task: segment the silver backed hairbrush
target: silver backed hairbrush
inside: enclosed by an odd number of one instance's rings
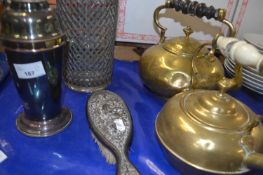
[[[128,159],[128,151],[131,139],[132,133],[132,122],[129,111],[126,105],[122,99],[118,95],[114,93],[109,91],[103,90],[104,91],[99,91],[92,94],[88,101],[87,106],[87,117],[94,137],[102,152],[106,158],[108,162],[114,162],[115,156],[117,161],[117,175],[139,175],[139,172],[137,170]]]

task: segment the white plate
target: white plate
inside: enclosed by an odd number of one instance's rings
[[[257,90],[254,89],[248,86],[243,85],[245,86],[243,87],[247,87],[246,88],[251,90],[252,91],[257,93],[263,95],[263,91]]]
[[[260,50],[261,50],[262,53],[263,49],[263,35],[261,34],[250,33],[246,33],[243,35],[243,39],[248,42],[255,46],[256,47]]]
[[[259,79],[257,79],[253,74],[252,76],[248,74],[243,71],[242,72],[242,77],[247,80],[252,82],[256,82],[254,83],[259,84],[263,86],[263,80]],[[231,73],[234,73],[234,68],[230,65],[225,64],[224,66],[226,67],[228,71],[231,71]]]
[[[258,71],[252,71],[250,70],[254,68],[247,67],[248,66],[244,66],[242,71],[246,74],[248,74],[258,80],[263,81],[263,76],[261,76],[261,75],[256,72]],[[227,61],[226,59],[225,64],[232,68],[234,71],[234,65],[236,64],[228,60]],[[247,68],[251,68],[249,69]]]
[[[243,66],[244,69],[250,72],[253,72],[255,74],[259,75],[259,74],[256,69],[253,68],[248,66]],[[235,65],[235,62],[230,59],[227,59],[229,63],[230,64]]]
[[[248,81],[244,78],[243,77],[242,86],[243,86],[247,88],[260,94],[263,94],[263,86],[262,86],[258,84],[253,83],[255,82],[250,82]],[[228,69],[230,68],[226,67],[228,73],[232,76],[234,75],[233,71],[232,71]]]
[[[243,84],[247,86],[250,86],[252,88],[256,88],[260,90],[263,90],[263,83],[259,83],[250,79],[243,75],[242,78],[243,78],[242,83]],[[230,68],[226,67],[228,73],[232,76],[234,76],[234,71],[228,69]]]
[[[262,84],[263,86],[263,77],[259,75],[255,74],[252,74],[254,73],[248,71],[244,69],[242,71],[242,76],[247,79],[257,82],[258,84]],[[233,73],[234,71],[234,66],[230,64],[227,64],[226,62],[225,67],[227,66],[229,70],[230,69]]]

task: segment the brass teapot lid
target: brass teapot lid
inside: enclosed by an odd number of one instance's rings
[[[190,26],[187,26],[187,27],[183,29],[185,36],[179,37],[165,41],[163,44],[163,48],[169,52],[178,55],[194,55],[195,51],[199,48],[201,44],[196,40],[192,38],[190,38],[190,36],[193,32],[193,31]]]
[[[194,120],[203,124],[204,125],[211,127],[215,129],[232,130],[238,131],[239,130],[244,130],[244,128],[247,128],[251,120],[251,114],[248,109],[248,108],[232,97],[227,94],[214,91],[197,91],[193,93],[190,93],[184,97],[181,101],[181,106],[183,111],[190,117]]]

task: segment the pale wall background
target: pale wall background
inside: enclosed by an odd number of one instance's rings
[[[118,29],[117,36],[117,41],[122,41],[144,43],[156,43],[159,38],[158,32],[155,29],[153,22],[153,13],[156,7],[164,3],[166,0],[119,0],[120,3]],[[204,2],[208,5],[212,5],[217,8],[225,8],[228,12],[227,18],[238,28],[238,37],[241,37],[245,33],[263,33],[263,0],[198,0],[198,2]],[[195,31],[193,37],[200,40],[211,40],[212,36],[224,29],[222,24],[214,20],[201,19],[194,17],[182,14],[173,10],[163,10],[162,13],[161,23],[168,28],[167,34],[168,38],[183,35],[182,29],[189,24]]]

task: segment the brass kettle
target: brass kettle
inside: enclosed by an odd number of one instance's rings
[[[182,162],[197,172],[203,171],[211,173],[222,174],[239,174],[247,172],[252,168],[257,167],[263,169],[263,127],[261,123],[262,118],[257,115],[241,102],[226,94],[225,91],[239,85],[241,81],[241,68],[240,64],[236,64],[236,77],[233,79],[222,78],[218,83],[220,91],[210,90],[190,90],[179,93],[170,99],[165,105],[158,116],[155,127],[157,136],[167,155],[173,164],[178,167],[178,162]],[[235,61],[246,65],[254,65],[260,71],[263,67],[263,56],[246,43],[237,41],[237,39],[230,39],[218,36],[215,42],[219,45],[223,46],[225,51],[230,53],[228,55],[235,59]]]
[[[205,88],[212,89],[216,87],[216,82],[224,76],[224,72],[221,62],[213,55],[207,56],[209,51],[198,41],[189,36],[194,32],[189,26],[184,29],[185,36],[173,38],[169,40],[165,40],[165,33],[167,29],[160,24],[159,19],[159,14],[162,9],[173,8],[178,11],[182,10],[186,14],[197,15],[195,16],[201,17],[206,16],[208,19],[213,18],[226,24],[230,29],[230,35],[235,36],[235,30],[232,24],[225,19],[226,10],[222,9],[215,10],[214,7],[208,7],[202,3],[200,4],[196,2],[190,3],[192,1],[185,1],[175,0],[173,1],[167,1],[166,4],[157,8],[154,13],[154,20],[155,24],[160,31],[160,39],[159,44],[151,47],[145,51],[139,63],[141,77],[147,87],[154,92],[161,96],[168,97],[180,92],[184,89],[191,88]],[[192,8],[196,9],[195,11],[191,11]],[[198,59],[193,59],[194,57],[198,57]]]

